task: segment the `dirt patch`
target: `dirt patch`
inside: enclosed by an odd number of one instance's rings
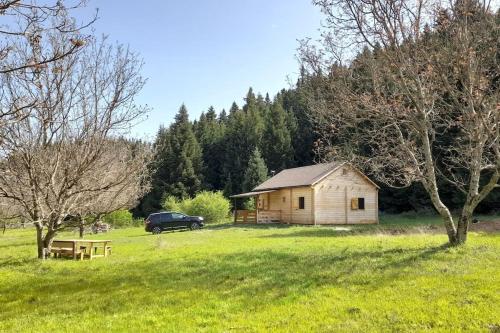
[[[421,225],[423,226],[408,227],[404,228],[400,227],[386,228],[379,230],[381,233],[393,235],[416,234],[441,234],[446,233],[444,226],[438,225]],[[478,223],[472,223],[469,228],[469,231],[473,232],[494,233],[500,233],[500,220],[495,221],[481,221]]]
[[[497,221],[481,221],[478,223],[472,223],[470,226],[469,230],[475,232],[497,233],[499,233],[500,231],[500,220]]]

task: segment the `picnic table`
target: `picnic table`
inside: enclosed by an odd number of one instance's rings
[[[113,241],[109,240],[100,240],[78,239],[67,239],[63,240],[54,240],[52,244],[51,251],[54,255],[54,257],[70,256],[74,259],[78,259],[83,260],[84,257],[88,257],[90,261],[91,259],[98,257],[107,257],[111,252],[111,247],[109,244]]]

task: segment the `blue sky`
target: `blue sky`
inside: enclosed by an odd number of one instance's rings
[[[297,76],[298,66],[295,56],[298,39],[310,36],[317,36],[321,17],[319,9],[313,6],[310,0],[175,0],[161,1],[143,0],[141,5],[136,2],[117,0],[91,0],[88,8],[99,8],[99,19],[94,28],[97,34],[108,34],[111,40],[127,44],[135,51],[140,53],[145,62],[143,74],[149,80],[138,98],[139,103],[148,105],[153,108],[147,119],[133,130],[133,135],[151,139],[155,135],[160,124],[169,125],[180,105],[185,103],[193,119],[212,104],[219,112],[222,108],[228,109],[234,100],[241,106],[248,87],[252,86],[256,92],[275,94],[280,89],[289,86],[289,77],[294,81]]]

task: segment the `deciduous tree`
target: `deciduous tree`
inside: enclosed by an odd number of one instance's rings
[[[18,71],[0,76],[0,85],[3,89],[1,109],[15,109],[26,100],[33,101],[14,122],[9,122],[0,127],[0,200],[16,207],[24,218],[34,223],[37,231],[38,254],[39,258],[45,257],[56,234],[68,226],[67,216],[82,213],[97,213],[117,207],[127,207],[140,196],[147,185],[146,171],[147,151],[137,147],[133,149],[117,139],[143,116],[148,109],[135,105],[134,98],[145,83],[140,74],[141,62],[136,55],[123,46],[111,46],[105,40],[97,41],[91,40],[81,51],[51,62],[38,71]],[[54,30],[49,39],[54,49],[66,41],[64,34]]]
[[[463,244],[467,238],[467,231],[476,207],[498,184],[500,177],[500,131],[498,43],[499,23],[487,2],[461,0],[444,7],[437,1],[376,0],[372,1],[348,0],[316,0],[326,17],[323,43],[321,47],[304,40],[301,46],[301,59],[309,72],[310,92],[308,102],[322,135],[322,146],[326,158],[345,158],[370,171],[380,182],[392,186],[406,186],[414,182],[420,182],[428,193],[435,208],[442,217],[451,244]],[[442,199],[438,177],[446,178],[447,184],[462,192],[465,198],[457,222]],[[441,141],[445,135],[447,142]]]

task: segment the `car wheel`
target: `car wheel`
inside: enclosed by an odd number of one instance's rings
[[[152,234],[160,234],[162,230],[161,229],[160,227],[154,227],[152,230]]]
[[[197,223],[195,222],[191,224],[190,228],[191,230],[195,230],[200,229],[200,225]]]

